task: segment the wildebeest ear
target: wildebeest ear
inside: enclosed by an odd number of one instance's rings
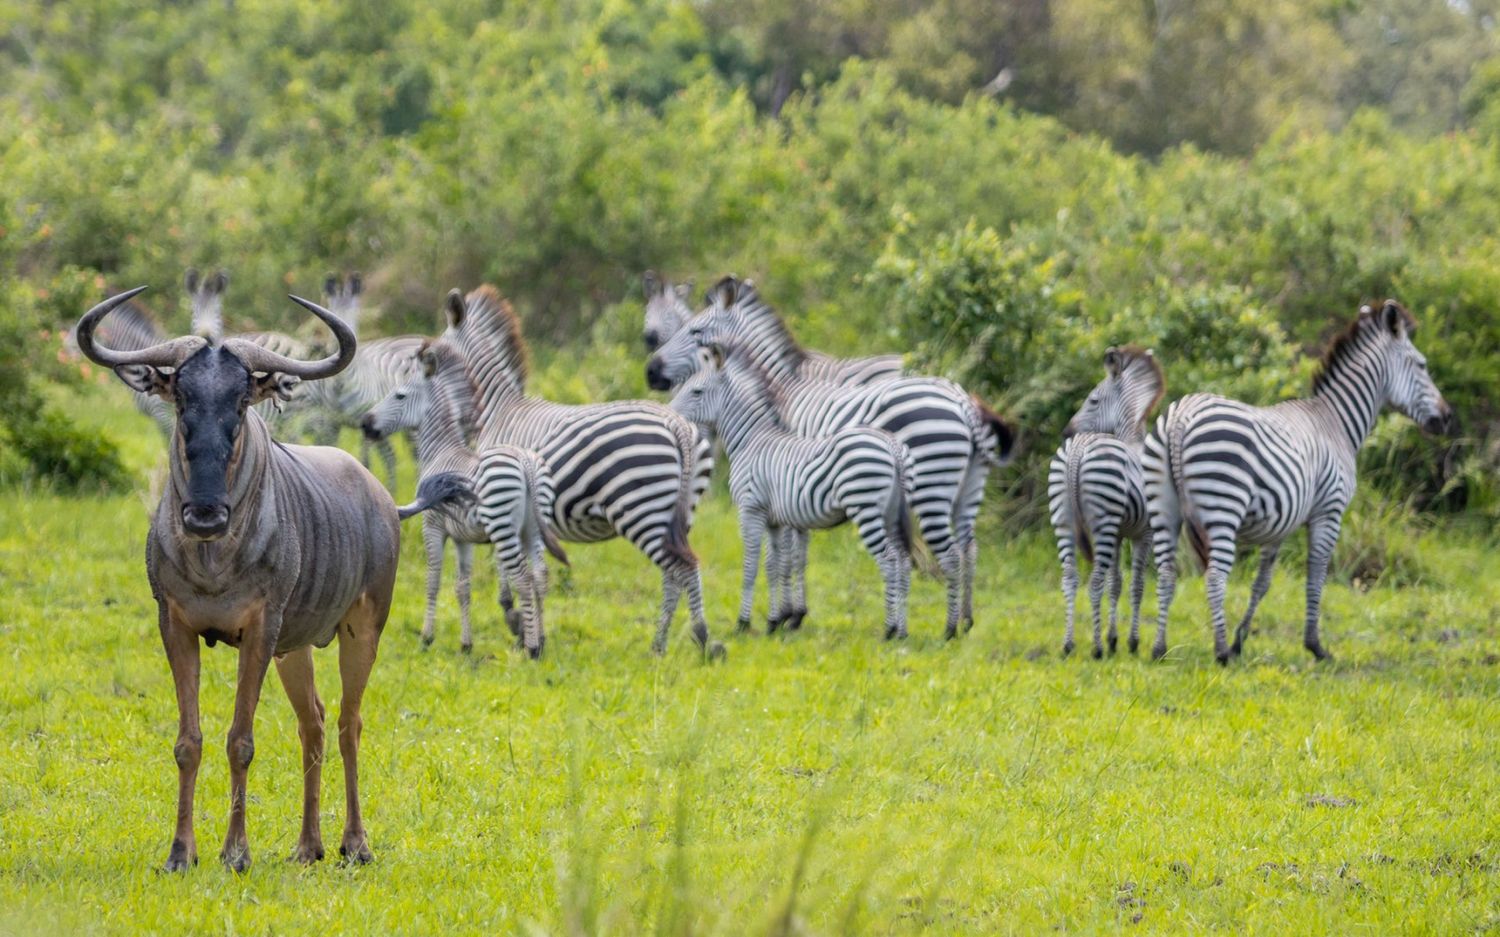
[[[290,400],[293,392],[301,379],[295,376],[277,372],[266,373],[252,376],[253,389],[251,403],[256,403],[273,398],[280,401]]]
[[[694,281],[690,279],[682,283],[678,284],[674,287],[674,291],[679,299],[685,302],[689,302],[694,286]]]
[[[141,393],[159,397],[169,401],[173,399],[174,373],[167,373],[150,365],[132,364],[117,366],[114,370],[117,376],[130,388]]]
[[[456,328],[462,325],[466,312],[466,305],[462,292],[456,288],[447,293],[445,310],[450,326]]]
[[[1105,367],[1112,376],[1118,376],[1120,370],[1121,358],[1118,348],[1112,346],[1106,350],[1103,360]]]
[[[642,274],[642,281],[643,293],[646,299],[651,299],[661,291],[662,284],[655,271],[647,270]]]

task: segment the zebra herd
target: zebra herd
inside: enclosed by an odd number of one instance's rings
[[[911,567],[929,556],[947,591],[945,637],[971,629],[978,553],[977,521],[989,473],[1012,459],[1018,432],[979,399],[948,379],[911,374],[898,354],[844,360],[802,348],[753,282],[726,276],[706,292],[701,310],[691,307],[692,286],[644,276],[647,385],[673,394],[669,406],[648,399],[565,406],[528,393],[529,359],[518,315],[492,285],[448,295],[442,334],[363,340],[350,366],[338,376],[297,388],[269,420],[278,432],[331,443],[342,426],[358,426],[379,452],[394,486],[393,435],[412,438],[423,483],[409,513],[422,509],[428,572],[423,644],[433,642],[445,543],[455,542],[463,650],[471,650],[470,589],[474,544],[493,544],[506,622],[528,655],[542,653],[547,552],[566,564],[562,541],[589,543],[623,536],[658,567],[663,588],[652,650],[662,654],[677,607],[686,597],[694,640],[710,658],[725,652],[707,631],[698,558],[689,544],[694,510],[722,446],[744,551],[738,628],[747,630],[763,545],[770,598],[767,631],[799,628],[808,614],[805,581],[809,531],[852,521],[884,580],[885,637],[905,638]],[[1317,629],[1322,585],[1355,482],[1355,456],[1382,409],[1393,406],[1433,434],[1446,431],[1453,417],[1412,342],[1416,321],[1397,302],[1365,307],[1325,354],[1311,397],[1262,408],[1200,392],[1179,399],[1148,424],[1167,388],[1163,368],[1153,352],[1129,345],[1104,354],[1105,375],[1075,413],[1050,464],[1047,488],[1066,604],[1064,654],[1072,652],[1079,557],[1094,564],[1088,581],[1094,657],[1116,650],[1123,555],[1129,544],[1132,570],[1128,649],[1136,652],[1148,563],[1156,572],[1158,604],[1153,657],[1165,655],[1167,614],[1175,592],[1177,544],[1182,529],[1205,568],[1216,658],[1223,664],[1240,652],[1286,536],[1305,525],[1309,532],[1305,645],[1319,660],[1327,656]],[[1239,543],[1259,545],[1262,557],[1246,611],[1230,642],[1223,608],[1226,579]],[[127,351],[161,342],[164,336],[139,307],[127,303],[98,334],[112,347]],[[186,283],[199,333],[217,332],[225,277],[190,274]],[[358,333],[362,283],[357,276],[325,282],[325,303]],[[301,338],[258,332],[246,338],[278,354],[306,358],[322,351]],[[170,435],[174,416],[159,398],[137,394],[137,404]],[[434,485],[456,479],[467,497],[438,504]],[[1101,619],[1105,591],[1111,596],[1107,637]]]

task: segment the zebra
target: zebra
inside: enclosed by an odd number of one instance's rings
[[[1158,420],[1144,447],[1143,469],[1158,577],[1158,629],[1152,657],[1159,658],[1166,652],[1166,621],[1175,586],[1175,546],[1184,521],[1193,547],[1205,567],[1206,590],[1214,629],[1215,657],[1221,665],[1240,653],[1256,609],[1268,590],[1279,548],[1288,535],[1304,525],[1308,528],[1308,545],[1304,647],[1320,661],[1330,657],[1319,636],[1319,613],[1325,577],[1339,535],[1342,517],[1355,491],[1357,454],[1384,407],[1389,406],[1415,420],[1427,433],[1445,433],[1454,415],[1427,371],[1426,359],[1411,341],[1417,322],[1401,304],[1387,299],[1378,310],[1366,305],[1324,354],[1311,396],[1261,408],[1210,394],[1192,394],[1174,402]],[[1260,562],[1247,609],[1231,645],[1227,639],[1223,598],[1238,541],[1261,546]]]
[[[753,281],[725,276],[706,293],[706,308],[687,320],[657,348],[647,365],[647,385],[664,392],[678,386],[696,364],[696,347],[717,341],[738,340],[777,384],[792,377],[857,386],[901,376],[904,370],[903,356],[891,354],[857,358],[838,358],[800,347],[778,313],[762,299]]]
[[[742,590],[738,621],[740,631],[748,630],[762,539],[769,528],[772,542],[766,560],[771,594],[768,633],[774,633],[793,613],[790,592],[791,558],[780,532],[828,528],[852,519],[865,547],[880,567],[884,584],[886,639],[907,637],[906,610],[911,568],[911,530],[907,498],[911,485],[906,446],[889,432],[866,426],[849,427],[819,438],[799,436],[787,427],[777,412],[775,390],[750,356],[733,343],[711,346],[712,361],[681,385],[671,407],[692,421],[711,425],[723,443],[730,460],[730,490],[738,511],[744,552]]]
[[[1150,544],[1150,527],[1147,516],[1140,460],[1148,416],[1166,391],[1161,366],[1151,351],[1127,346],[1109,348],[1103,357],[1107,377],[1094,388],[1064,430],[1064,441],[1050,462],[1048,481],[1050,515],[1056,534],[1066,608],[1065,656],[1073,652],[1075,601],[1079,582],[1075,550],[1095,564],[1089,582],[1089,597],[1092,609],[1094,658],[1103,657],[1100,603],[1107,582],[1111,601],[1108,649],[1115,652],[1121,577],[1118,561],[1122,545],[1129,541],[1132,553],[1131,617],[1128,647],[1135,654],[1139,643],[1139,623]]]
[[[650,401],[624,401],[577,406],[560,404],[526,395],[527,353],[518,318],[493,286],[483,285],[467,295],[452,290],[445,304],[449,327],[428,348],[452,347],[458,355],[434,355],[437,366],[430,379],[447,383],[468,412],[476,414],[477,450],[504,443],[539,451],[553,478],[557,491],[549,521],[561,540],[592,543],[622,535],[662,570],[663,599],[651,651],[664,654],[671,621],[683,592],[687,593],[693,636],[710,660],[724,657],[724,645],[711,639],[704,616],[699,562],[687,540],[700,475],[694,470],[699,442],[691,424],[668,408]]]
[[[168,341],[168,337],[151,313],[137,300],[132,299],[117,307],[111,316],[96,328],[94,334],[95,339],[107,347],[120,351],[137,351],[156,346]],[[160,432],[165,442],[170,442],[175,431],[176,411],[167,401],[157,396],[132,390],[133,403],[138,411],[152,420]],[[72,361],[85,357],[77,344],[76,325],[66,333],[65,352]]]
[[[828,435],[846,426],[869,425],[889,431],[909,447],[915,464],[915,489],[911,498],[922,540],[936,557],[948,590],[947,638],[973,627],[972,587],[977,561],[977,517],[990,467],[1008,464],[1015,446],[1015,428],[956,384],[942,378],[898,377],[849,386],[800,377],[804,354],[776,318],[773,326],[751,330],[738,338],[746,354],[763,369],[782,400],[782,415],[792,430],[810,436]],[[646,374],[655,389],[669,389],[687,379],[699,366],[698,343],[715,343],[731,338],[735,309],[753,310],[763,306],[753,285],[726,277],[709,292],[710,306],[653,355]],[[759,321],[775,319],[760,311]]]
[[[646,271],[643,275],[643,290],[646,303],[643,339],[648,352],[654,351],[673,336],[695,314],[689,303],[693,287],[692,280],[675,285],[658,277],[654,271]]]
[[[470,611],[470,589],[474,544],[493,544],[498,577],[503,584],[514,584],[521,601],[518,615],[505,600],[506,620],[531,658],[539,657],[543,646],[542,606],[548,584],[543,547],[566,564],[568,558],[545,521],[555,497],[551,478],[537,453],[512,446],[494,446],[477,455],[465,440],[460,404],[442,385],[426,379],[437,368],[436,351],[423,348],[412,378],[387,396],[362,422],[365,429],[384,438],[399,430],[416,430],[420,481],[450,472],[470,480],[478,503],[426,512],[423,533],[427,562],[427,602],[421,641],[425,648],[434,642],[436,611],[446,540],[453,539],[457,558],[455,592],[461,615],[461,651],[471,653],[473,645]]]

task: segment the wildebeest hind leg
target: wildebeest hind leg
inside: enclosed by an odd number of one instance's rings
[[[389,604],[389,595],[381,603],[367,593],[348,610],[339,628],[339,660],[342,689],[339,717],[339,745],[343,761],[346,789],[346,822],[339,853],[352,863],[366,863],[372,859],[361,815],[358,788],[358,754],[362,725],[360,710],[362,698],[377,652],[380,634]]]
[[[307,645],[276,659],[278,674],[297,717],[303,756],[304,792],[302,829],[291,859],[306,864],[322,860],[325,854],[321,835],[319,809],[320,805],[321,770],[324,754],[325,708],[316,691],[311,647]]]
[[[179,710],[179,731],[174,748],[174,756],[179,769],[178,809],[175,830],[165,868],[169,871],[183,871],[198,862],[193,824],[193,809],[196,777],[201,760],[202,740],[199,719],[200,650],[198,637],[172,618],[164,601],[159,606],[159,625],[164,646],[172,673]]]

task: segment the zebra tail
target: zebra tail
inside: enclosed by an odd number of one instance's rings
[[[538,475],[538,457],[529,457],[521,460],[527,489],[527,510],[530,516],[530,522],[535,525],[540,534],[544,549],[565,566],[571,566],[568,556],[547,518],[550,509],[544,510],[539,497],[541,487]]]
[[[397,508],[398,519],[404,520],[430,509],[450,504],[460,506],[472,504],[475,500],[471,479],[461,472],[444,472],[421,479],[414,502]]]
[[[1065,460],[1065,493],[1071,518],[1074,543],[1082,557],[1090,563],[1094,563],[1094,552],[1092,540],[1084,510],[1082,495],[1082,465],[1087,447],[1082,439],[1075,438],[1068,447]]]
[[[695,502],[693,488],[695,479],[697,438],[696,431],[684,420],[680,418],[672,420],[672,426],[682,460],[682,470],[678,495],[672,519],[668,526],[663,546],[667,553],[688,566],[696,566],[698,561],[688,541],[688,535],[692,525],[692,515]]]
[[[914,461],[909,448],[894,437],[890,437],[891,451],[897,473],[887,510],[887,522],[893,526],[904,551],[910,556],[913,550],[910,495],[914,488]]]
[[[1169,476],[1168,480],[1177,495],[1180,515],[1187,525],[1189,541],[1203,568],[1207,568],[1209,556],[1209,539],[1205,528],[1193,505],[1187,488],[1183,465],[1183,438],[1185,431],[1181,421],[1173,421],[1167,429],[1167,465]]]
[[[970,395],[977,414],[978,423],[976,427],[980,432],[976,441],[976,447],[982,458],[993,466],[998,467],[1008,464],[1014,458],[1018,434],[1016,428],[993,410],[976,395]]]

